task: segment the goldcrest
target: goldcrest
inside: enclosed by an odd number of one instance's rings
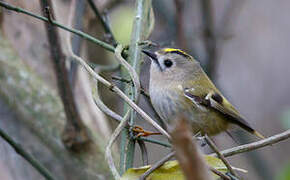
[[[203,133],[201,134],[215,135],[228,129],[232,124],[237,125],[248,132],[262,138],[264,137],[252,128],[245,120],[243,116],[236,110],[214,85],[203,70],[198,62],[191,56],[179,49],[168,48],[164,48],[153,53],[153,52],[143,50],[144,53],[149,56],[151,60],[149,92],[153,106],[157,113],[166,124],[170,124],[170,121],[176,119],[175,116],[182,114],[190,123],[193,133]]]

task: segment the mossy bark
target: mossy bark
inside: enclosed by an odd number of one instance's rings
[[[61,141],[61,136],[65,123],[65,117],[61,101],[56,92],[48,86],[28,67],[24,64],[3,36],[2,32],[0,32],[0,97],[9,108],[15,113],[17,117],[15,121],[7,121],[1,118],[0,123],[0,127],[11,126],[26,129],[24,134],[14,132],[18,130],[17,128],[8,128],[7,132],[11,137],[16,139],[26,150],[32,154],[51,171],[57,179],[99,179],[103,177],[105,179],[111,177],[109,170],[104,159],[103,149],[106,142],[101,142],[102,137],[98,137],[97,132],[94,132],[95,142],[90,148],[78,153],[72,153],[66,150]],[[32,144],[34,148],[30,148]]]

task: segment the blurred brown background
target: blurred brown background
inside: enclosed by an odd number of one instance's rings
[[[290,128],[290,64],[288,51],[290,44],[289,1],[283,0],[275,1],[267,0],[263,1],[235,0],[153,0],[153,6],[155,17],[155,27],[149,39],[163,46],[181,47],[198,59],[224,94],[240,111],[247,119],[250,124],[266,136],[274,135]],[[5,130],[53,172],[60,179],[79,179],[65,168],[72,167],[77,160],[83,160],[88,161],[77,171],[84,171],[85,179],[106,179],[110,176],[98,175],[104,170],[94,171],[100,167],[87,168],[97,160],[102,161],[102,157],[77,156],[75,160],[64,162],[69,158],[69,153],[61,158],[55,157],[56,152],[65,152],[65,148],[61,144],[59,137],[64,125],[64,114],[61,106],[53,108],[48,105],[55,101],[59,104],[55,79],[49,55],[48,45],[43,23],[30,17],[1,9],[1,19],[0,78],[0,126]],[[247,174],[243,175],[244,179],[267,180],[283,180],[290,179],[290,142],[287,140],[282,142],[250,153],[246,153],[229,158],[234,166],[248,170]],[[113,1],[99,0],[96,3],[100,10],[108,9],[107,11],[114,34],[121,43],[128,44],[130,40],[130,34],[134,12],[134,0]],[[4,141],[0,138],[0,180],[41,179],[43,178],[26,162]],[[92,126],[96,133],[106,142],[112,128],[116,126],[115,122],[107,118],[84,98],[82,88],[76,88],[74,96],[80,96],[78,101],[80,107],[86,107],[86,124]],[[113,56],[107,52],[93,44],[83,41],[81,55],[96,63],[105,64],[113,61]],[[105,40],[102,29],[91,10],[85,10],[83,17],[83,30],[93,35],[99,39]],[[70,0],[54,1],[56,20],[67,25],[70,4]],[[8,0],[7,2],[31,11],[40,14],[39,2],[35,0]],[[168,150],[148,143],[150,164],[157,161],[168,152]],[[103,101],[118,112],[122,113],[121,100],[102,90]],[[238,145],[227,134],[221,134],[215,138],[220,149],[224,149]],[[239,145],[256,140],[242,132],[234,131],[233,136]],[[53,127],[47,130],[46,124],[39,122],[39,116],[28,114],[37,112],[41,114],[43,111],[47,113]],[[148,61],[144,62],[141,74],[142,84],[147,90],[148,86]],[[79,77],[76,87],[82,86],[81,81],[89,86],[88,76],[79,69]],[[136,148],[135,165],[141,165],[139,149]],[[154,129],[139,118],[137,123],[148,129]],[[41,96],[34,98],[25,98],[32,90]],[[150,113],[148,103],[141,98],[141,106]],[[27,87],[27,94],[20,96],[16,88],[21,89]],[[45,133],[56,134],[44,142]],[[111,73],[104,73],[105,77],[111,81],[110,77]],[[8,54],[18,61],[9,61]],[[48,101],[41,97],[54,97]],[[58,147],[50,146],[49,143],[56,143]],[[98,145],[101,152],[104,146]],[[153,137],[159,140],[163,137]],[[89,9],[88,5],[83,7]]]

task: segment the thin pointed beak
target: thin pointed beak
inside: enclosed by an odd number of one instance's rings
[[[153,60],[156,62],[158,62],[157,56],[155,55],[156,54],[149,51],[143,50],[141,51],[148,56]]]
[[[143,53],[150,57],[151,60],[156,64],[157,64],[158,68],[159,66],[160,71],[163,71],[161,66],[160,66],[159,62],[157,58],[157,55],[156,54],[149,51],[143,50],[142,51]]]

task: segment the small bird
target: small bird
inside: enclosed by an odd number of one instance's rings
[[[170,124],[172,120],[176,119],[175,116],[182,114],[189,122],[192,128],[194,134],[198,133],[210,135],[211,136],[227,130],[232,124],[237,125],[248,132],[257,136],[260,138],[264,138],[261,134],[252,128],[245,120],[242,116],[228,101],[215,86],[203,70],[198,62],[191,56],[179,49],[169,48],[165,48],[154,52],[143,50],[144,53],[149,56],[152,61],[150,69],[150,75],[149,92],[152,104],[154,108],[165,124]]]

